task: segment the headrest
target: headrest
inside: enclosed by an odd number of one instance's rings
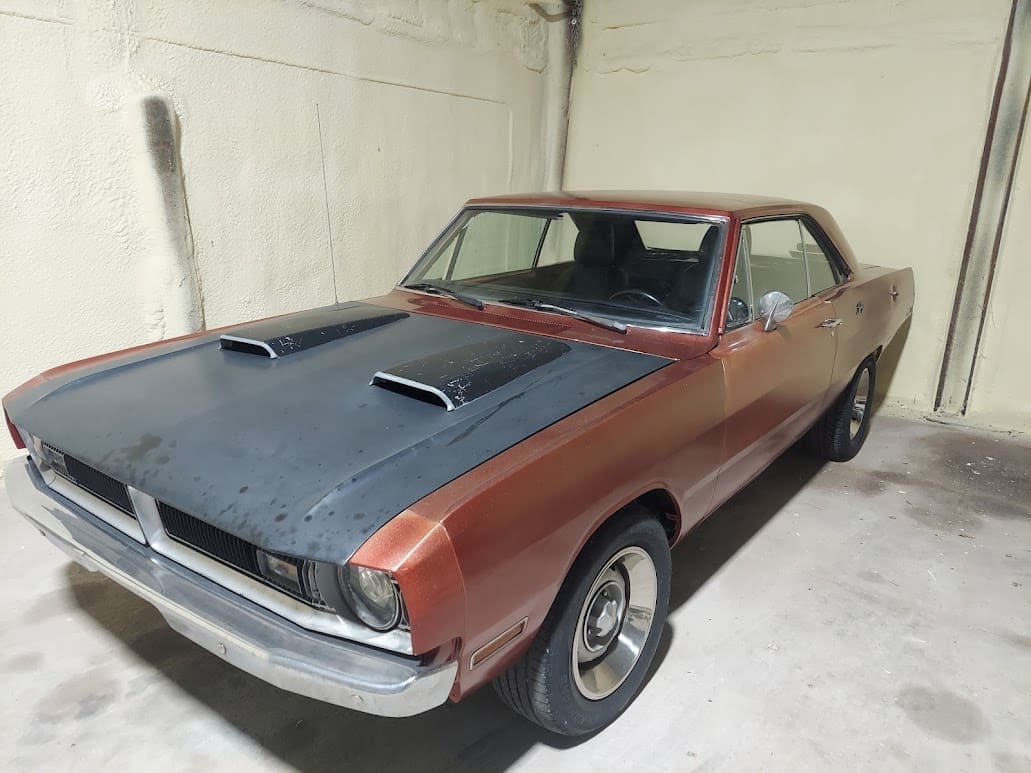
[[[641,244],[633,221],[626,219],[619,220],[600,218],[593,218],[579,224],[580,228],[574,246],[574,261],[581,265],[618,267],[628,251],[636,243]]]
[[[615,244],[613,230],[610,224],[598,224],[588,230],[581,230],[577,235],[574,246],[574,261],[579,265],[613,266],[615,262]]]
[[[698,252],[700,261],[704,263],[710,262],[716,258],[716,253],[718,245],[720,230],[718,226],[713,225],[709,227],[700,242]]]

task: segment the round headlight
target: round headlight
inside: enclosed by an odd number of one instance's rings
[[[401,618],[401,602],[397,588],[387,573],[377,570],[359,566],[348,565],[340,569],[340,580],[341,588],[351,607],[360,620],[375,630],[386,631],[396,627]]]

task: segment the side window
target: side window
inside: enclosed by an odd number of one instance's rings
[[[803,222],[802,225],[803,245],[808,268],[811,294],[815,294],[834,286],[841,281],[841,277],[831,261],[823,251],[818,242]]]
[[[503,213],[483,212],[475,215],[457,232],[430,269],[426,272],[425,277],[430,279],[439,278],[458,280],[531,268],[546,221],[540,217],[514,217]]]
[[[431,265],[427,269],[421,277],[422,280],[437,281],[445,278],[445,274],[451,267],[457,245],[458,245],[462,231],[458,231],[452,236]]]
[[[757,222],[747,226],[751,234],[750,264],[755,302],[768,292],[777,290],[786,294],[796,303],[809,297],[807,274],[800,224],[796,219]]]
[[[578,230],[567,213],[563,213],[560,217],[554,218],[547,222],[546,230],[537,264],[538,267],[542,267],[572,262],[573,258],[574,247]]]
[[[727,313],[726,328],[730,330],[752,322],[754,301],[752,291],[749,263],[749,247],[750,239],[749,226],[745,225],[742,230],[738,247]]]

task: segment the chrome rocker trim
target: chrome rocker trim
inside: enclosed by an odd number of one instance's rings
[[[377,715],[395,717],[411,716],[445,703],[457,674],[457,661],[429,668],[410,658],[312,632],[299,627],[157,553],[99,519],[65,497],[47,487],[33,464],[24,456],[7,465],[4,481],[13,506],[36,528],[67,555],[90,571],[99,571],[154,606],[174,630],[233,665],[280,688],[329,703]]]

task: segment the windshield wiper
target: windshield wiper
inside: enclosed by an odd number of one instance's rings
[[[619,321],[586,313],[570,308],[549,303],[536,298],[499,299],[499,303],[530,308],[564,315],[623,334],[627,333],[627,325]]]
[[[483,310],[484,306],[483,301],[474,296],[460,293],[430,282],[421,282],[403,285],[404,288],[418,290],[432,294],[448,297],[473,307],[479,310]]]

